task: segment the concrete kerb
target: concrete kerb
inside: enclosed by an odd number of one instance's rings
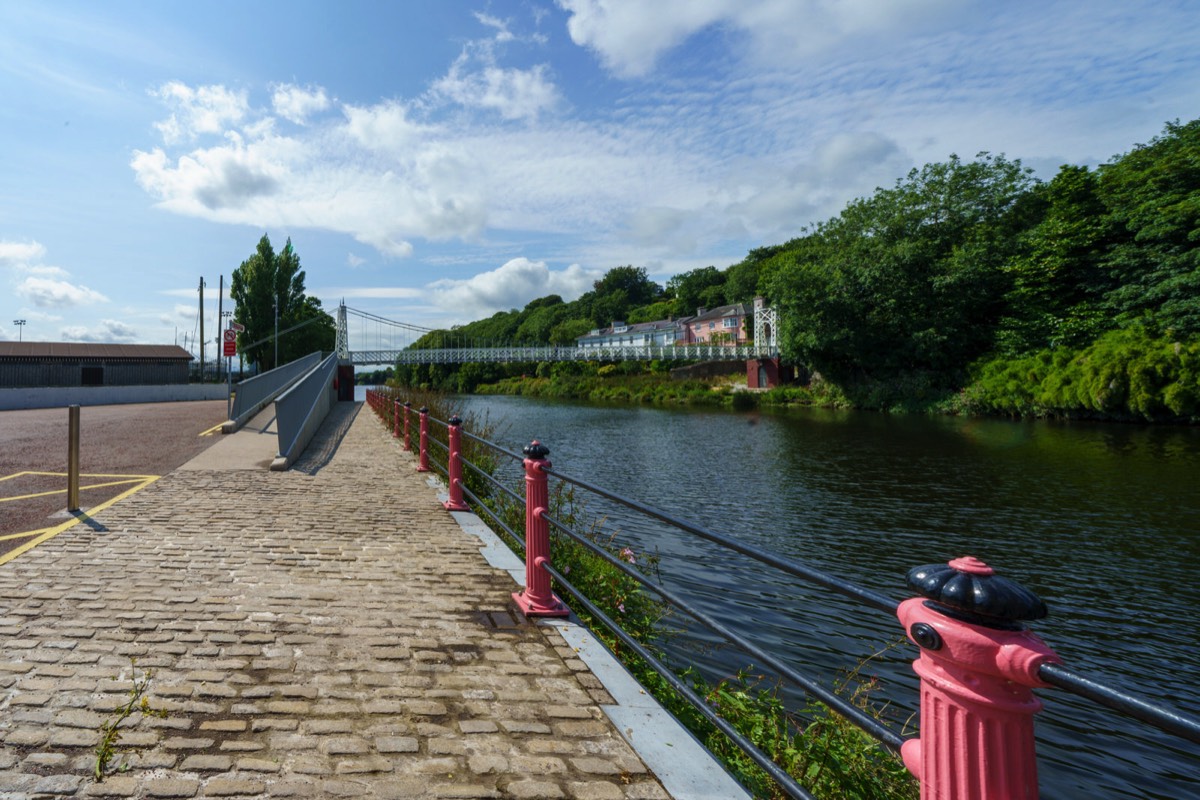
[[[535,620],[536,624],[555,628],[614,699],[615,704],[600,706],[623,738],[660,780],[664,788],[677,800],[750,800],[750,796],[728,773],[707,749],[642,687],[616,658],[572,613],[568,618]],[[465,533],[480,540],[482,554],[489,564],[510,574],[518,586],[525,586],[525,564],[474,512],[449,512]],[[449,497],[444,483],[434,475],[427,480],[439,493],[439,501]]]

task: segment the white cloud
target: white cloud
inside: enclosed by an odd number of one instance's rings
[[[138,338],[136,330],[122,321],[109,319],[102,319],[98,327],[92,328],[84,326],[68,326],[61,329],[60,335],[63,340],[99,343],[129,343],[136,342]]]
[[[594,50],[607,69],[622,77],[638,77],[648,73],[664,53],[683,44],[691,35],[717,24],[730,31],[749,36],[750,42],[743,50],[753,58],[762,55],[777,63],[836,48],[850,38],[887,32],[891,36],[919,24],[946,25],[956,4],[951,0],[659,0],[649,3],[638,0],[557,0],[559,6],[569,12],[568,31],[574,43]]]
[[[36,306],[44,308],[60,308],[108,302],[108,298],[102,294],[84,286],[78,286],[67,281],[40,277],[27,277],[16,286],[16,293],[26,298]]]
[[[220,85],[212,85],[193,88],[179,81],[171,81],[152,93],[174,110],[170,117],[155,126],[168,144],[191,140],[202,134],[222,134],[230,124],[237,123],[247,115],[249,108],[246,90],[234,91]]]
[[[352,252],[347,254],[346,264],[352,269],[354,269],[368,262],[367,260]]]
[[[331,103],[322,87],[304,88],[289,84],[281,84],[275,87],[272,99],[273,108],[278,115],[294,123],[304,125],[313,114],[328,109]]]
[[[46,252],[44,246],[35,241],[25,242],[4,241],[0,239],[0,267],[6,267],[23,266],[43,258]]]
[[[593,282],[600,276],[596,273],[585,271],[577,263],[558,271],[550,270],[545,262],[522,258],[514,258],[495,270],[478,274],[466,280],[441,280],[430,284],[427,289],[433,303],[458,320],[467,321],[489,316],[498,311],[524,307],[531,299],[557,293],[566,300],[573,300],[592,288]]]
[[[474,16],[482,24],[497,30],[493,40],[500,43],[512,41],[516,38],[513,33],[509,30],[508,22],[481,12],[475,12]]]
[[[546,65],[538,65],[529,70],[500,68],[494,65],[487,65],[475,70],[470,69],[470,60],[464,56],[454,63],[447,75],[435,82],[432,88],[434,94],[451,100],[466,107],[494,110],[507,120],[534,119],[540,114],[554,107],[559,98],[558,90],[551,79]]]

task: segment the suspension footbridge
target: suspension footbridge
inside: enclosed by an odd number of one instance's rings
[[[779,357],[776,311],[772,308],[754,309],[754,342],[747,344],[682,343],[678,344],[616,344],[596,346],[561,345],[555,346],[474,340],[454,330],[438,330],[398,321],[348,307],[343,303],[338,307],[336,350],[341,361],[358,366],[408,364],[435,364],[650,360],[697,361],[729,361]]]

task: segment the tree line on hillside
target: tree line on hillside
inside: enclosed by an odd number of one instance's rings
[[[925,165],[780,245],[752,250],[744,260],[723,270],[710,266],[677,275],[664,288],[649,280],[644,269],[626,265],[610,271],[577,301],[565,302],[555,294],[452,330],[429,333],[415,347],[481,342],[563,344],[617,319],[635,322],[694,314],[697,307],[747,301],[762,293],[778,310],[784,360],[806,366],[860,405],[890,407],[916,396],[926,401],[956,397],[969,408],[1007,413],[1089,413],[1146,418],[1200,418],[1200,121],[1168,124],[1162,134],[1095,169],[1067,164],[1049,181],[1039,180],[1017,160],[987,153]],[[399,381],[443,386],[463,369],[475,376],[451,389],[511,374],[514,368],[397,368]]]

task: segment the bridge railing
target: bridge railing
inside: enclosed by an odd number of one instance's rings
[[[550,560],[550,528],[589,550],[607,564],[730,643],[851,722],[887,750],[900,754],[906,768],[922,783],[922,797],[943,800],[1003,800],[1039,797],[1032,717],[1042,708],[1031,689],[1055,687],[1132,717],[1189,742],[1200,745],[1200,719],[1155,704],[1064,666],[1056,654],[1022,623],[1043,617],[1047,609],[1033,593],[972,557],[913,568],[906,583],[917,596],[902,601],[679,518],[641,502],[553,469],[546,446],[534,441],[519,454],[461,429],[461,420],[435,420],[424,411],[419,462],[436,468],[471,508],[525,547],[526,587],[513,598],[528,616],[561,616],[570,612],[551,588],[551,580],[664,679],[666,683],[762,768],[788,797],[808,799],[814,796],[719,714],[661,660],[576,587]],[[619,552],[614,553],[550,514],[547,485],[549,477],[840,595],[901,622],[909,640],[920,648],[913,667],[920,678],[920,734],[907,738],[817,680],[807,676],[671,590],[650,581]],[[523,496],[486,469],[455,456],[455,443],[464,437],[505,461],[521,463],[526,491]],[[503,498],[526,507],[524,536],[463,480],[465,467]],[[395,415],[418,414],[389,395],[369,391],[368,402],[394,431],[401,430]],[[430,423],[447,432],[446,443],[427,435]],[[431,452],[446,453],[446,458],[429,461]]]
[[[574,361],[681,360],[741,360],[778,356],[778,349],[765,345],[714,345],[692,344],[682,345],[575,347],[571,346],[478,346],[420,349],[388,350],[361,349],[351,352],[351,360],[356,364],[380,364],[519,363]]]

